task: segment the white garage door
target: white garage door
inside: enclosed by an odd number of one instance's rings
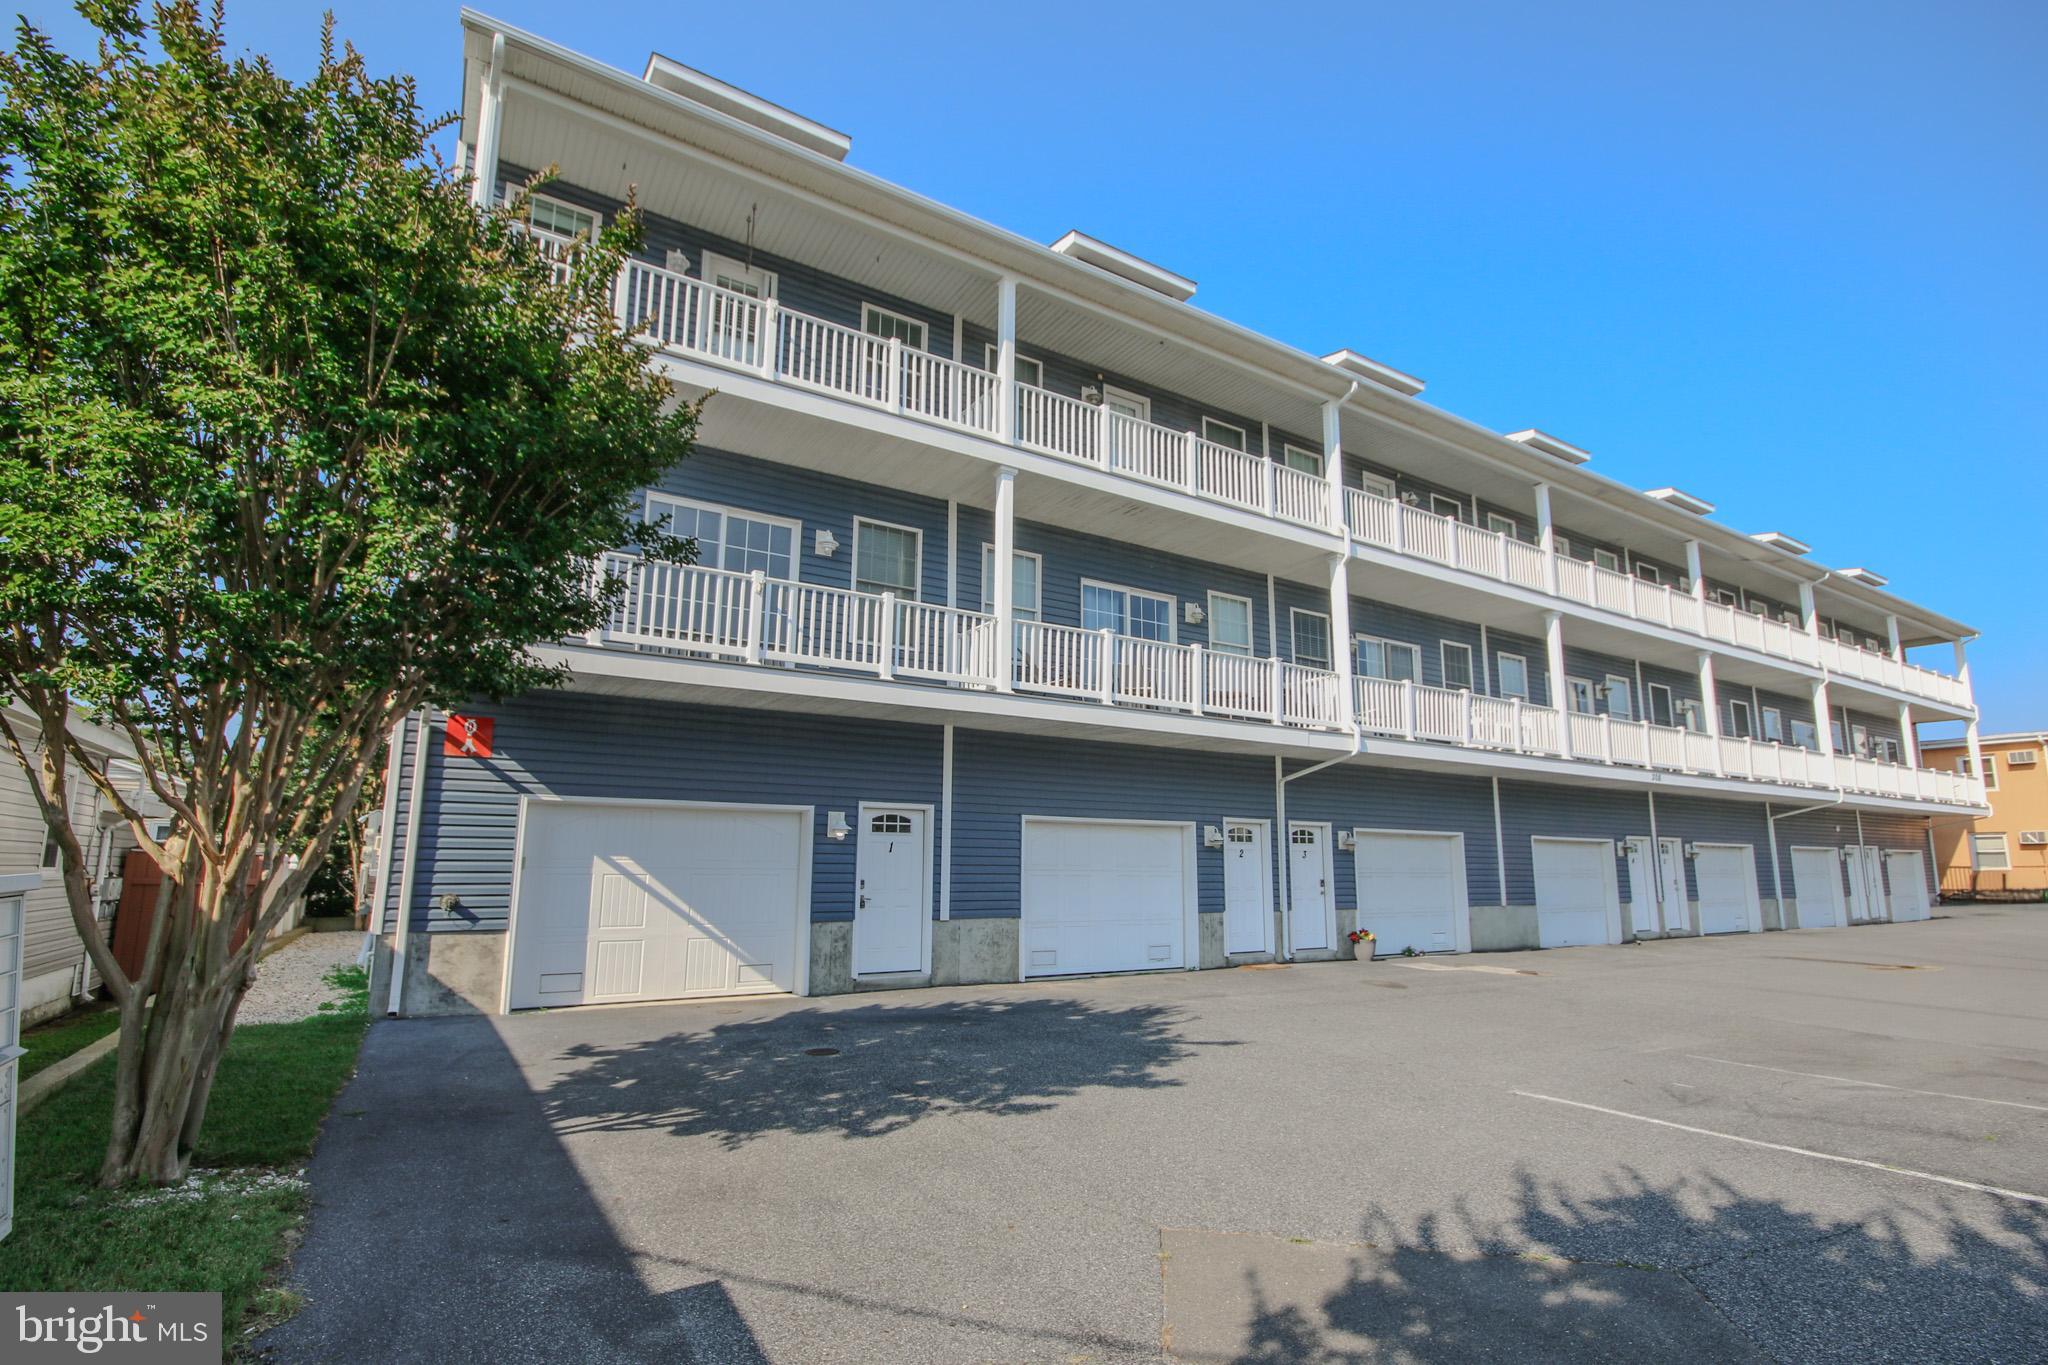
[[[1700,929],[1703,934],[1761,931],[1761,921],[1752,848],[1747,845],[1699,845],[1694,865],[1698,891]]]
[[[657,1000],[795,990],[801,937],[804,816],[797,811],[536,801],[527,808],[508,1000],[513,1008]]]
[[[1034,976],[1176,968],[1185,965],[1186,922],[1192,895],[1192,827],[1176,824],[1026,818],[1023,829],[1022,874],[1022,933],[1023,975]]]
[[[1532,840],[1540,946],[1545,948],[1621,942],[1620,917],[1614,845],[1607,841],[1540,839]]]
[[[1827,847],[1795,847],[1791,853],[1793,867],[1797,923],[1799,928],[1842,927],[1848,920],[1842,885],[1841,859],[1836,849]]]
[[[1454,834],[1360,833],[1356,836],[1355,858],[1358,899],[1358,924],[1376,934],[1376,951],[1385,956],[1411,947],[1418,952],[1469,951],[1469,903],[1466,895],[1462,839]]]
[[[1926,920],[1931,917],[1930,901],[1921,853],[1915,851],[1889,851],[1885,856],[1890,917],[1894,923]]]

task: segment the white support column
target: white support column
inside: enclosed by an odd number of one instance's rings
[[[1549,701],[1558,716],[1558,738],[1563,757],[1573,757],[1569,702],[1566,685],[1561,613],[1545,612],[1545,640]]]
[[[1549,484],[1537,483],[1534,490],[1540,547],[1544,556],[1546,588],[1550,594],[1557,595],[1559,591],[1555,533]]]
[[[1983,774],[1983,759],[1980,742],[1980,732],[1978,720],[1974,714],[1968,720],[1966,728],[1966,739],[1972,774],[1981,782]],[[1974,706],[1974,693],[1971,683],[1971,673],[1967,658],[1965,640],[1957,639],[1953,646],[1957,677]]]
[[[1721,730],[1719,704],[1713,657],[1710,651],[1702,650],[1697,653],[1696,658],[1706,730],[1712,744],[1714,769],[1717,774],[1726,775],[1720,744]]]
[[[1322,416],[1325,474],[1328,487],[1329,523],[1333,531],[1348,538],[1349,532],[1345,518],[1340,404],[1332,399],[1323,403]]]
[[[1017,395],[1015,379],[1017,354],[1016,324],[1017,320],[1017,278],[1004,275],[998,285],[997,346],[999,408],[998,439],[1015,444]]]
[[[1013,692],[1015,678],[1014,575],[1015,469],[1004,467],[998,472],[993,537],[994,582],[992,595],[997,633],[997,685],[999,692]]]
[[[1887,616],[1886,620],[1889,650],[1895,660],[1904,662],[1905,658],[1898,618],[1894,613]]]
[[[1801,582],[1798,586],[1801,613],[1806,632],[1817,640],[1820,636],[1820,622],[1818,614],[1814,585],[1809,582]]]
[[[472,203],[479,208],[488,208],[494,203],[499,157],[500,131],[502,120],[503,89],[500,77],[504,59],[504,34],[493,33],[491,59],[483,74],[474,162],[474,178],[471,190]]]
[[[1688,540],[1685,546],[1687,573],[1691,583],[1692,596],[1703,605],[1707,597],[1700,543],[1696,540]]]
[[[1833,735],[1832,716],[1828,684],[1824,677],[1812,681],[1812,702],[1818,739],[1823,754],[1833,758],[1836,753]]]
[[[1331,601],[1332,663],[1338,678],[1344,713],[1349,717],[1353,712],[1353,667],[1348,578],[1348,553],[1337,553],[1329,556],[1330,597]]]
[[[1904,762],[1909,768],[1918,769],[1920,764],[1916,725],[1912,715],[1911,703],[1901,701],[1898,706],[1898,718]]]

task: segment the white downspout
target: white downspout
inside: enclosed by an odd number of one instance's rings
[[[428,709],[423,707],[418,714],[414,738],[413,768],[409,808],[406,825],[405,858],[399,886],[386,1014],[396,1017],[401,1011],[403,982],[407,963],[412,900],[417,862],[417,849],[428,757],[427,750],[430,722]]]
[[[1836,807],[1846,802],[1846,791],[1838,788],[1833,800],[1817,803],[1780,813],[1773,813],[1770,802],[1766,802],[1767,832],[1773,878],[1774,897],[1777,901],[1781,931],[1785,928],[1785,911],[1776,827],[1777,820]],[[1859,842],[1861,837],[1859,812]]]
[[[1351,731],[1352,751],[1315,764],[1291,774],[1285,773],[1283,756],[1275,754],[1276,798],[1276,823],[1278,827],[1278,842],[1281,849],[1279,889],[1281,905],[1280,961],[1292,961],[1290,876],[1291,854],[1286,806],[1286,784],[1357,757],[1362,753],[1362,732],[1356,724],[1355,711],[1347,705],[1347,711],[1352,713]]]

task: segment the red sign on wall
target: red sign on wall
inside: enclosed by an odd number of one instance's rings
[[[448,719],[444,740],[444,755],[478,758],[491,758],[493,750],[494,719],[487,717],[469,717],[451,714]]]

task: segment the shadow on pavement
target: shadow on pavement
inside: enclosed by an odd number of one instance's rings
[[[559,1132],[662,1130],[678,1136],[708,1137],[730,1148],[771,1133],[880,1137],[941,1113],[1028,1116],[1084,1089],[1178,1086],[1165,1069],[1210,1045],[1176,1038],[1179,1011],[1157,1006],[1099,1008],[1068,998],[795,1010],[615,1045],[577,1043],[564,1050],[563,1058],[586,1064],[555,1082],[544,1096],[547,1117]]]
[[[2048,1212],[2017,1203],[2000,1204],[1985,1233],[1944,1206],[1934,1214],[1899,1206],[1862,1220],[1832,1222],[1708,1179],[1657,1187],[1625,1174],[1595,1198],[1540,1187],[1524,1175],[1514,1217],[1489,1223],[1460,1210],[1401,1229],[1378,1212],[1368,1217],[1361,1246],[1194,1232],[1167,1232],[1166,1315],[1175,1358],[1259,1365],[1344,1365],[1367,1361],[1462,1362],[1481,1359],[1660,1360],[2048,1360]]]

